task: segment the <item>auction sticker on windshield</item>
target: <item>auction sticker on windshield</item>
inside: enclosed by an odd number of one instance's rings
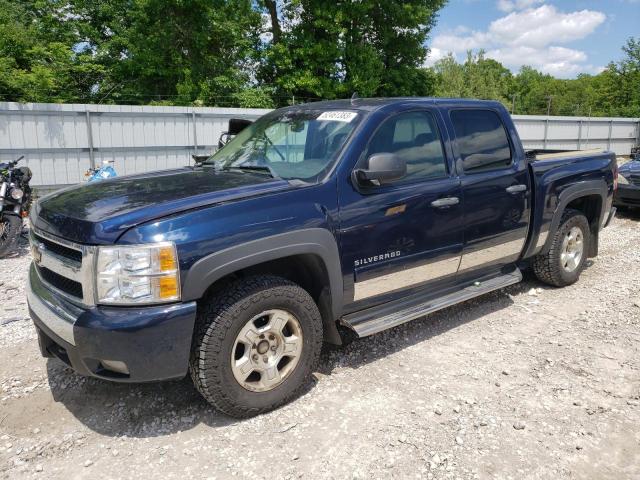
[[[357,112],[341,111],[328,111],[323,113],[316,119],[319,121],[329,121],[350,122],[357,116]]]

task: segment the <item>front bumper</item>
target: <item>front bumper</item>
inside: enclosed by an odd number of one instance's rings
[[[630,207],[640,207],[640,186],[623,184],[619,184],[617,190],[615,194],[613,203],[615,206]]]
[[[146,382],[181,378],[186,375],[196,314],[196,302],[191,302],[159,306],[123,307],[78,307],[44,286],[32,264],[30,268],[27,289],[29,311],[37,330],[42,355],[46,357],[57,357],[80,374],[121,382]]]

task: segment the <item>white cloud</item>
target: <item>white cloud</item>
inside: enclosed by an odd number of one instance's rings
[[[552,5],[543,5],[535,9],[529,9],[522,12],[514,12],[491,23],[489,33],[494,41],[507,44],[535,46],[541,47],[553,43],[566,43],[583,38],[593,32],[595,28],[604,22],[606,17],[602,12],[587,10],[565,13],[560,12]]]
[[[526,46],[516,46],[518,47],[499,48],[487,51],[487,56],[496,60],[506,65],[518,65],[525,59],[526,63],[536,66],[544,72],[560,77],[572,76],[583,71],[584,63],[587,59],[586,54],[581,51],[563,47],[553,46],[543,49]]]
[[[442,59],[447,55],[447,51],[445,51],[435,47],[431,47],[429,54],[425,60],[423,67],[432,67],[437,61]]]
[[[510,12],[515,10],[519,10],[531,7],[542,2],[543,4],[544,0],[498,0],[497,4],[497,8],[502,11],[506,12]]]
[[[556,76],[567,77],[582,72],[596,72],[597,68],[587,63],[587,55],[582,51],[560,46],[586,37],[605,21],[606,17],[601,11],[585,10],[563,13],[551,5],[542,5],[536,8],[528,8],[539,1],[533,0],[509,0],[500,3],[502,7],[514,9],[526,9],[519,11],[514,11],[492,22],[486,31],[468,31],[458,28],[450,32],[438,35],[434,38],[431,46],[432,52],[426,63],[430,65],[450,52],[457,56],[469,50],[485,49],[487,57],[493,58],[514,69],[526,64]]]

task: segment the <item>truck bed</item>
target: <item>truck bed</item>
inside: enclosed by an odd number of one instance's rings
[[[527,150],[526,153],[527,158],[537,161],[541,161],[555,159],[561,159],[572,158],[595,155],[605,153],[605,150],[601,149],[577,150],[549,150],[535,149],[533,150]]]

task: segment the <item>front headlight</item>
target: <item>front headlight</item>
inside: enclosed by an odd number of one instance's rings
[[[162,303],[180,300],[181,295],[177,253],[174,243],[167,242],[163,243],[144,245],[99,247],[98,252],[96,270],[96,289],[99,304],[120,304]]]
[[[21,199],[24,195],[24,193],[22,189],[18,188],[12,188],[10,192],[10,196],[16,201]]]
[[[625,177],[621,174],[619,174],[618,177],[618,184],[623,184],[628,185],[629,183],[629,182],[626,177]]]

